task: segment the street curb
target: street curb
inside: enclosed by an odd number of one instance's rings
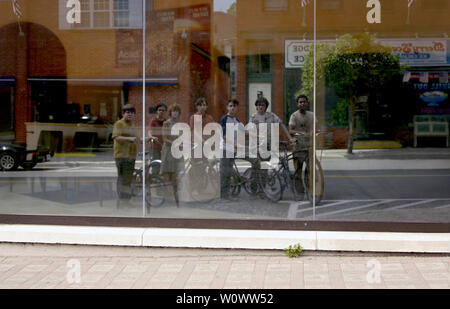
[[[450,253],[450,233],[355,232],[307,231],[278,231],[207,229],[161,228],[90,227],[82,226],[26,225],[16,225],[0,225],[0,242],[16,243],[67,244],[145,247],[203,248],[230,249],[244,249],[281,250],[285,249],[291,245],[300,244],[304,250],[319,251],[387,252],[394,253]]]

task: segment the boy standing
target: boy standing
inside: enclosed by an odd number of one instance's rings
[[[152,138],[156,140],[150,145],[151,155],[152,160],[160,160],[161,158],[162,145],[163,141],[162,136],[162,130],[163,124],[166,120],[167,106],[163,103],[161,103],[156,106],[156,116],[151,121],[149,125],[148,135],[150,140]],[[153,167],[151,172],[154,174],[159,174],[159,167]]]
[[[301,134],[297,139],[297,149],[306,149],[311,147],[311,140],[313,137],[313,127],[316,121],[313,112],[307,110],[309,104],[308,99],[305,95],[301,95],[297,97],[297,104],[298,110],[291,115],[289,123],[289,130],[291,134]],[[297,191],[301,193],[304,189],[300,177],[301,173],[298,172],[296,182]],[[298,157],[294,157],[294,167],[296,171],[299,170],[301,171],[303,163]]]
[[[221,198],[226,199],[230,199],[230,180],[234,163],[236,150],[238,145],[238,141],[237,137],[238,131],[245,131],[244,127],[237,117],[239,102],[232,99],[227,101],[227,114],[222,117],[220,121],[220,125],[222,126],[223,138],[223,156],[220,161],[221,181]],[[227,135],[227,123],[229,128],[235,129]]]
[[[118,177],[117,182],[117,191],[120,199],[129,199],[131,196],[131,186],[137,151],[137,145],[139,138],[138,139],[137,129],[133,123],[136,113],[135,107],[129,103],[122,108],[123,113],[123,117],[114,124],[112,136],[114,143],[113,149],[114,151],[114,157],[116,164]]]

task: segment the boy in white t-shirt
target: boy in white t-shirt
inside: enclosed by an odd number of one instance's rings
[[[313,127],[316,123],[314,113],[307,110],[309,104],[308,99],[305,95],[301,95],[297,97],[296,103],[297,101],[298,110],[291,115],[289,123],[289,132],[292,134],[300,133],[301,135],[297,137],[297,149],[303,149],[311,147],[311,140],[313,137]],[[303,162],[298,158],[294,158],[294,166],[296,171],[302,169]],[[302,191],[303,189],[301,178],[301,173],[298,173],[296,182],[298,191]]]

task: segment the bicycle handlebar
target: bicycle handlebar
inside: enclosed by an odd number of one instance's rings
[[[306,136],[306,133],[300,132],[295,133],[291,134],[291,135],[295,137]],[[324,134],[324,132],[320,131],[316,131],[316,134],[314,135],[318,136],[322,134]]]
[[[155,138],[151,138],[148,140],[152,143],[156,143],[161,144],[161,142]]]

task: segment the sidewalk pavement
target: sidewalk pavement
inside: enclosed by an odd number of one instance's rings
[[[337,169],[341,170],[354,169],[394,169],[398,168],[419,169],[429,169],[435,166],[439,168],[450,168],[450,148],[418,148],[406,147],[408,148],[380,149],[354,149],[352,154],[348,154],[346,149],[318,149],[316,155],[320,159],[324,169]],[[62,157],[54,157],[51,161],[39,164],[36,168],[45,170],[64,167],[75,168],[84,166],[110,168],[115,173],[115,163],[112,157],[112,153],[108,152],[96,152],[88,156],[81,156],[69,153]],[[138,157],[137,164],[142,164]]]
[[[422,254],[386,254],[382,253],[304,252],[297,258],[290,258],[281,250],[237,250],[162,248],[150,248],[23,244],[0,243],[0,288],[5,289],[175,289],[401,289],[405,288],[418,289],[448,289],[450,285],[450,255]]]

